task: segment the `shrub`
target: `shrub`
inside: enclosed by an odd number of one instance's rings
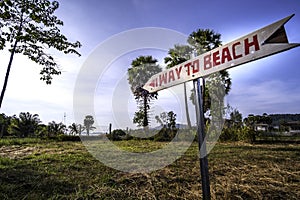
[[[128,137],[126,137],[126,134],[123,130],[119,129],[115,129],[117,130],[113,130],[112,133],[107,135],[108,138],[113,141],[116,141],[124,139],[128,139]]]
[[[248,127],[243,127],[243,128],[239,130],[238,135],[238,139],[246,142],[254,143],[256,140],[256,138],[258,133],[252,129]]]
[[[153,138],[154,141],[171,141],[175,136],[177,132],[177,130],[175,129],[162,128],[157,134],[150,138]]]
[[[239,139],[238,135],[239,129],[233,128],[224,128],[222,131],[222,132],[219,138],[219,141],[237,141]]]

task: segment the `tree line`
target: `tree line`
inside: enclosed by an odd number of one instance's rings
[[[65,135],[73,135],[73,136],[77,135],[80,136],[85,130],[87,135],[89,135],[89,131],[96,128],[92,126],[94,122],[92,115],[88,115],[83,119],[83,124],[79,124],[73,123],[68,126],[62,122],[58,122],[52,121],[47,124],[43,124],[40,119],[38,114],[32,114],[28,112],[21,112],[18,116],[14,115],[10,116],[5,115],[4,113],[0,114],[0,138],[7,137],[22,137],[20,138],[29,137],[45,137],[49,138],[54,137]]]
[[[14,56],[16,53],[20,53],[42,66],[41,73],[41,80],[45,81],[47,84],[51,84],[53,76],[61,74],[61,69],[53,57],[46,51],[49,49],[55,49],[66,54],[81,54],[76,50],[81,47],[80,41],[70,42],[65,35],[61,34],[60,28],[64,23],[55,15],[55,11],[59,8],[59,1],[39,0],[5,0],[0,2],[0,50],[9,50],[10,56],[4,81],[0,99],[0,109],[3,100]],[[149,123],[149,118],[150,102],[158,97],[158,93],[150,93],[142,88],[146,81],[154,74],[159,72],[163,69],[157,65],[157,60],[151,56],[142,56],[132,61],[131,66],[128,70],[128,80],[132,91],[138,104],[138,109],[134,116],[133,121],[139,126],[148,127]],[[177,44],[169,50],[168,55],[164,60],[168,69],[191,58],[192,54],[200,55],[221,45],[220,34],[208,29],[197,29],[188,36],[187,45]],[[221,71],[220,78],[224,86],[227,93],[230,89],[231,81],[229,74],[225,71]],[[188,102],[186,84],[184,84],[184,91],[187,123],[190,128],[191,124],[188,111]],[[206,91],[205,99],[207,110],[209,107],[210,97]]]
[[[46,51],[49,49],[54,49],[65,54],[75,54],[81,56],[77,49],[81,47],[80,41],[71,42],[60,32],[60,28],[64,23],[54,15],[55,11],[60,7],[58,1],[40,0],[4,0],[0,2],[0,50],[7,50],[10,54],[0,99],[0,108],[1,108],[14,56],[16,53],[20,53],[37,63],[42,67],[40,72],[41,78],[47,84],[51,84],[53,76],[61,74],[61,69],[53,57]],[[31,114],[27,112],[22,112],[17,116],[7,116],[4,114],[0,114],[0,137],[13,136],[22,137],[45,136],[50,137],[63,134],[79,135],[85,130],[88,135],[94,129],[93,125],[94,121],[93,117],[89,115],[83,120],[83,125],[74,123],[67,127],[65,124],[52,121],[47,124],[43,124],[39,118],[38,114]],[[142,88],[143,86],[151,76],[162,71],[162,67],[157,64],[158,60],[149,55],[144,55],[134,59],[128,69],[128,82],[138,105],[132,121],[140,127],[147,128],[151,120],[149,115],[151,102],[158,98],[158,93],[150,93]],[[174,44],[174,47],[169,49],[168,54],[163,60],[167,68],[171,68],[188,60],[192,57],[212,50],[222,45],[221,38],[221,34],[209,29],[197,29],[188,36],[187,44]],[[224,105],[224,103],[221,97],[228,94],[231,88],[231,79],[228,72],[225,70],[205,78],[205,83],[202,89],[203,93],[204,111],[211,116],[215,116],[222,117]],[[230,118],[225,121],[225,127],[220,138],[222,140],[236,140],[244,137],[253,138],[250,140],[255,140],[255,124],[260,123],[270,123],[270,116],[264,115],[260,116],[250,115],[243,120],[236,109],[230,113]],[[174,134],[174,120],[177,114],[169,112],[155,116],[155,120],[160,123],[165,133]],[[193,89],[188,99],[186,83],[183,85],[187,126],[190,130],[192,126],[189,114],[188,103],[190,99],[194,105],[194,98],[195,100]],[[271,121],[278,121],[283,122],[296,116],[285,116],[285,119],[277,119],[281,116],[271,116]],[[207,129],[211,128],[209,122],[210,118],[207,118]]]
[[[90,135],[90,131],[95,129],[93,116],[89,115],[85,116],[82,124],[73,123],[68,126],[61,122],[52,121],[47,124],[42,123],[38,114],[32,114],[28,112],[22,112],[18,115],[8,116],[3,113],[0,115],[0,138],[7,137],[18,137],[23,138],[30,137],[51,138],[55,138],[68,135],[69,136],[80,136],[83,132],[88,136]],[[265,113],[261,115],[257,115],[249,114],[247,117],[243,118],[241,113],[236,109],[231,108],[228,104],[224,111],[228,113],[221,130],[214,130],[214,128],[209,117],[205,118],[206,122],[206,132],[208,135],[208,141],[213,138],[214,140],[217,134],[219,141],[244,141],[253,143],[257,141],[257,138],[273,132],[282,132],[286,131],[285,123],[280,124],[280,128],[275,130],[272,125],[274,116],[291,116],[293,115],[279,114],[275,115],[273,114],[269,115]],[[156,133],[156,134],[145,139],[157,141],[171,141],[178,133],[182,139],[187,131],[194,131],[195,139],[197,139],[196,128],[198,127],[193,126],[189,129],[188,126],[182,127],[178,127],[176,121],[177,115],[172,111],[167,112],[163,112],[155,116],[155,120],[160,126],[155,129],[149,130]],[[106,134],[106,137],[111,140],[121,140],[142,139],[132,136],[142,131],[140,130],[128,130],[116,129]],[[257,129],[257,125],[266,125],[269,130],[262,131]]]

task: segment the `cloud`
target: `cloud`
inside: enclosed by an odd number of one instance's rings
[[[265,81],[258,83],[250,85],[240,85],[233,88],[228,97],[228,101],[233,107],[237,107],[243,114],[248,114],[252,113],[256,114],[269,113],[294,113],[300,111],[299,101],[300,103],[300,89],[296,80],[285,80],[287,81],[279,80],[271,80],[269,81]]]
[[[38,113],[43,122],[46,123],[53,120],[58,121],[62,121],[62,117],[65,111],[70,116],[72,116],[72,109],[73,91],[75,80],[83,58],[79,58],[73,55],[60,56],[56,55],[55,56],[62,70],[62,74],[54,77],[51,85],[46,85],[46,83],[40,80],[40,74],[41,66],[31,61],[25,56],[19,54],[15,54],[9,79],[1,111],[9,115],[18,114],[21,112],[27,112]],[[1,64],[0,73],[2,76],[0,77],[1,85],[2,86],[9,56],[4,50],[0,57]],[[72,121],[71,117],[70,122]]]

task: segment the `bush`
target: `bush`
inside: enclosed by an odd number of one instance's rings
[[[239,135],[239,129],[233,128],[224,128],[222,131],[221,136],[220,134],[219,141],[225,142],[223,141],[235,141],[239,140],[238,133]]]
[[[60,141],[81,141],[80,137],[78,136],[63,135],[59,135],[58,137]]]
[[[129,140],[127,139],[131,136],[127,136],[126,138],[126,134],[123,130],[119,129],[115,129],[117,130],[113,130],[112,133],[107,135],[108,139],[113,140],[111,141],[116,141],[124,139]]]
[[[177,132],[177,130],[175,129],[162,128],[158,133],[159,134],[157,134],[150,138],[153,138],[154,141],[163,141],[161,142],[167,141],[171,141],[175,136]]]
[[[256,136],[257,138],[258,133],[252,129],[248,127],[243,127],[243,128],[239,130],[238,135],[238,139],[246,142],[254,143],[256,140]]]

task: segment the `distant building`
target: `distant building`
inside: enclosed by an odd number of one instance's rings
[[[267,124],[259,123],[261,124],[256,124],[254,125],[254,129],[257,131],[262,131],[267,132],[269,129],[269,125]]]
[[[300,133],[300,121],[294,121],[290,122],[286,122],[284,125],[284,126],[288,127],[290,133]]]

